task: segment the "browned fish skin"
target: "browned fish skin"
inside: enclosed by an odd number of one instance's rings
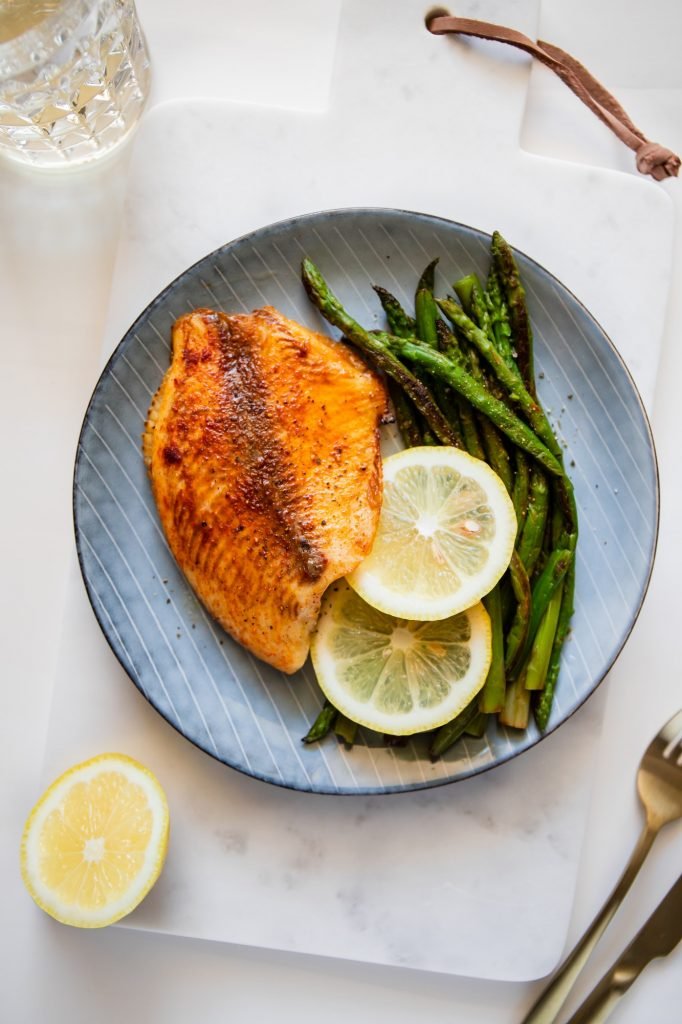
[[[348,348],[287,319],[270,306],[246,315],[230,315],[201,308],[181,318],[173,325],[173,361],[151,405],[142,443],[160,519],[175,559],[207,609],[235,639],[263,660],[290,674],[305,662],[323,594],[331,582],[351,571],[370,550],[378,521],[382,485],[378,426],[387,409],[383,382]]]

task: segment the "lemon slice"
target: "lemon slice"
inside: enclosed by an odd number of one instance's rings
[[[349,584],[372,606],[394,616],[414,620],[439,620],[455,614],[475,604],[496,585],[510,563],[517,527],[513,504],[500,478],[487,464],[454,447],[413,447],[387,457],[383,463],[384,487],[382,509],[372,551],[348,577]]]
[[[157,880],[165,860],[169,829],[168,805],[161,785],[150,771],[129,757],[119,754],[104,754],[71,768],[52,783],[32,810],[24,830],[21,848],[21,868],[24,881],[35,902],[52,917],[66,924],[87,928],[103,927],[122,918],[138,905]]]
[[[311,650],[312,661],[319,684],[326,697],[347,717],[361,725],[391,735],[408,735],[433,729],[451,720],[472,700],[484,684],[491,660],[491,633],[489,616],[480,603],[450,618],[433,622],[417,622],[393,617],[370,606],[344,581],[337,581],[326,593]]]

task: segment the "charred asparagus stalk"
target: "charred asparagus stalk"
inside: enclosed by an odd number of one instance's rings
[[[570,624],[573,612],[573,606],[575,583],[575,559],[569,568],[565,578],[560,613],[551,653],[544,687],[534,711],[534,716],[539,729],[544,731],[547,726],[551,710],[555,688],[559,673],[562,649],[570,630]]]
[[[325,699],[323,706],[313,724],[306,735],[302,738],[304,743],[309,744],[316,742],[324,738],[332,728],[338,713],[336,708],[327,700]]]
[[[407,313],[397,298],[385,288],[377,285],[372,286],[379,298],[388,322],[390,333],[400,337],[413,337],[416,333],[416,320]]]
[[[451,721],[438,729],[432,738],[429,748],[429,753],[433,762],[441,756],[459,739],[466,729],[476,718],[479,713],[478,700],[476,698]]]
[[[403,390],[394,380],[389,380],[389,392],[395,413],[397,426],[406,447],[420,446],[423,442],[423,436],[412,405],[409,399]]]
[[[418,283],[415,298],[416,332],[418,339],[433,348],[438,348],[437,322],[438,318],[438,309],[434,295],[435,268],[439,260],[435,259],[425,269]]]
[[[516,678],[520,669],[525,663],[543,616],[555,591],[563,579],[573,562],[574,552],[570,549],[556,549],[550,554],[542,571],[532,587],[531,609],[525,641],[509,669],[510,678]]]
[[[499,232],[495,231],[492,237],[491,247],[492,263],[509,311],[513,343],[516,353],[516,361],[522,378],[530,394],[535,397],[536,391],[534,367],[533,336],[525,298],[525,293],[512,249]]]

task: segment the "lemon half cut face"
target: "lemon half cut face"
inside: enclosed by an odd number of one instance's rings
[[[69,769],[48,788],[33,809],[25,826],[21,849],[22,876],[31,895],[39,906],[59,922],[79,927],[102,927],[121,919],[139,904],[159,877],[165,860],[169,830],[169,810],[162,786],[150,771],[126,755],[104,754]]]

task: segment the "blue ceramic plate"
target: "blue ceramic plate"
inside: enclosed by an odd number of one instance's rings
[[[302,256],[313,258],[345,305],[365,325],[383,322],[371,283],[382,283],[409,305],[424,264],[438,256],[439,289],[471,270],[486,276],[490,237],[478,230],[434,217],[396,210],[354,209],[314,214],[270,226],[217,250],[186,271],[153,301],[123,338],[101,376],[85,416],[75,466],[74,507],[77,548],[88,595],[104,634],[127,673],[160,714],[190,741],[224,763],[263,780],[301,790],[329,793],[395,792],[433,786],[476,774],[516,756],[541,738],[533,723],[524,733],[491,725],[486,738],[461,740],[439,763],[432,764],[419,737],[404,747],[387,748],[367,733],[349,753],[333,739],[309,748],[300,742],[323,702],[309,662],[295,677],[287,677],[258,661],[228,637],[204,611],[175,564],[162,535],[141,455],[140,440],[149,403],[168,365],[170,327],[177,315],[205,305],[240,313],[268,303],[311,328],[328,330],[305,296],[298,273]],[[649,425],[636,388],[618,353],[594,319],[565,287],[534,261],[518,253],[535,333],[539,392],[564,442],[581,518],[574,627],[566,646],[548,732],[557,728],[586,700],[609,670],[628,637],[641,606],[652,569],[658,525],[657,465]]]

